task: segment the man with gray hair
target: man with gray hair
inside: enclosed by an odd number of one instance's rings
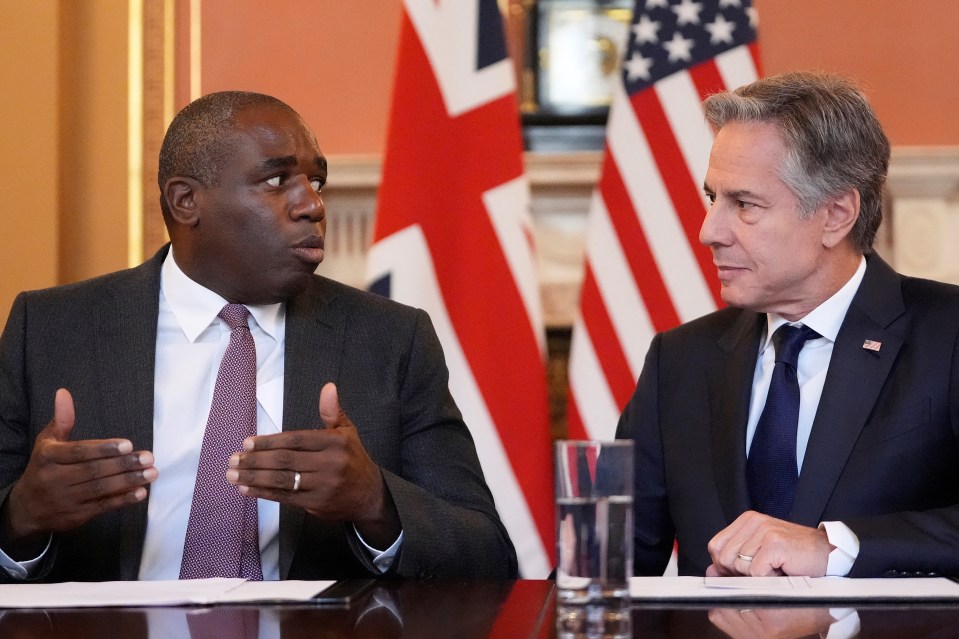
[[[883,192],[890,151],[887,137],[863,94],[847,80],[819,73],[789,73],[709,97],[703,106],[715,136],[704,186],[709,205],[699,238],[712,252],[727,307],[654,337],[634,394],[621,416],[616,436],[636,441],[635,549],[637,574],[662,574],[676,539],[680,574],[852,576],[959,574],[959,287],[899,275],[871,250],[882,217]]]

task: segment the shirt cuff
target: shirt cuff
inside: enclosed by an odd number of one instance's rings
[[[850,639],[859,635],[861,628],[861,623],[856,609],[848,608],[830,608],[829,613],[835,620],[830,626],[827,633],[825,635],[825,639]]]
[[[383,551],[372,547],[365,541],[354,525],[354,529],[358,539],[368,553],[374,566],[382,573],[386,573],[392,565],[395,558],[401,546],[403,538],[403,531],[401,531],[398,537],[389,548]]]
[[[838,576],[842,577],[848,575],[858,555],[860,548],[860,543],[857,537],[850,528],[840,521],[832,521],[819,523],[819,529],[826,532],[829,543],[836,548],[828,555],[826,576]]]
[[[22,581],[35,576],[37,568],[45,558],[52,544],[52,536],[51,534],[43,551],[35,558],[30,560],[19,562],[15,561],[0,548],[0,568],[4,569],[11,578]]]

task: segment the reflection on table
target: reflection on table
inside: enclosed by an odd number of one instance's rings
[[[378,585],[351,606],[343,608],[299,605],[190,607],[17,610],[0,611],[0,637],[20,639],[120,638],[261,639],[320,639],[328,637],[386,638],[421,637],[455,637],[459,639],[477,639],[493,636],[512,637],[535,636],[552,621],[550,606],[553,584],[546,581],[521,581],[517,582],[465,582],[443,583],[387,582]]]
[[[785,639],[812,638],[844,639],[852,637],[871,638],[898,638],[951,637],[959,636],[959,605],[934,604],[897,606],[893,605],[870,604],[855,608],[822,606],[818,607],[790,605],[786,607],[759,606],[689,607],[646,607],[634,605],[632,611],[633,637],[683,638],[687,637],[748,639],[771,638]]]
[[[212,639],[438,638],[469,639],[495,638],[514,639],[600,639],[605,634],[595,632],[595,620],[603,618],[604,610],[577,611],[586,615],[570,621],[567,606],[557,606],[552,581],[526,581],[508,582],[381,582],[349,607],[325,607],[314,605],[284,605],[203,607],[0,610],[0,638],[23,639],[165,638]],[[714,606],[631,603],[610,608],[615,624],[607,625],[608,637],[689,638],[827,637],[833,639],[852,637],[959,637],[959,604],[873,604],[861,606],[742,605]]]

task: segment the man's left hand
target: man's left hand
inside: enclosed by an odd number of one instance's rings
[[[353,423],[340,407],[336,385],[328,383],[321,390],[319,401],[320,415],[327,429],[286,431],[281,433],[247,438],[244,442],[244,451],[231,456],[227,480],[247,496],[267,499],[302,508],[314,516],[328,520],[349,522],[356,526],[366,542],[376,548],[384,549],[393,544],[400,532],[399,518],[379,467],[371,460],[361,442]]]
[[[747,511],[738,517],[733,523],[713,537],[707,545],[713,564],[707,568],[706,576],[773,576],[778,575],[825,576],[829,554],[833,548],[829,542],[825,531],[784,521],[753,511]]]

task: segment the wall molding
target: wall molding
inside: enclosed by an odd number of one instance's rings
[[[877,251],[904,273],[959,283],[959,253],[952,248],[959,242],[959,147],[898,147],[893,150],[887,184],[890,196],[886,218],[877,240]],[[551,327],[569,327],[575,317],[582,274],[586,220],[593,188],[599,176],[602,154],[595,151],[555,154],[525,153],[525,162],[532,195],[532,206],[545,321]],[[369,155],[330,156],[330,185],[325,192],[328,213],[328,259],[319,269],[324,274],[357,287],[364,286],[365,257],[375,213],[376,193],[382,171],[381,157]]]

